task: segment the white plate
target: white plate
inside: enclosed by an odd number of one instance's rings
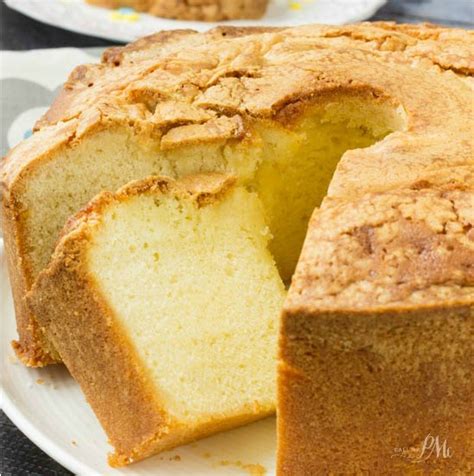
[[[83,0],[5,0],[7,5],[16,10],[37,20],[72,31],[122,42],[127,42],[160,30],[167,30],[181,28],[191,28],[203,32],[219,23],[170,20],[122,9],[114,11],[90,6]],[[387,0],[271,0],[267,12],[261,20],[246,20],[232,21],[232,25],[245,26],[250,25],[275,26],[292,25],[314,23],[341,24],[361,21],[371,17]]]
[[[2,409],[27,437],[52,457],[75,474],[87,476],[100,475],[152,476],[197,475],[271,475],[275,473],[275,419],[271,418],[231,431],[225,432],[190,445],[184,446],[121,469],[111,469],[106,462],[106,454],[111,451],[105,435],[78,386],[61,364],[43,369],[28,369],[14,359],[10,341],[16,337],[15,322],[10,287],[8,282],[3,244],[0,238],[0,316],[1,322],[0,345],[0,373]]]

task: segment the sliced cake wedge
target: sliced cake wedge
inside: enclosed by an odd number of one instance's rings
[[[178,182],[168,178],[151,178],[131,183],[114,194],[103,192],[67,224],[49,265],[39,276],[28,298],[28,303],[73,376],[78,381],[116,451],[110,459],[111,465],[123,465],[192,440],[264,417],[274,412],[277,321],[286,290],[267,246],[270,236],[258,196],[237,185],[232,177],[216,174],[187,177]]]

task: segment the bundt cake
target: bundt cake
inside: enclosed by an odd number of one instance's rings
[[[280,339],[279,404],[279,466],[281,474],[310,474],[333,466],[341,473],[413,468],[409,458],[393,457],[385,445],[397,444],[397,448],[416,448],[430,426],[452,445],[457,457],[424,461],[419,467],[440,464],[445,471],[465,471],[473,448],[466,432],[472,427],[472,361],[466,330],[472,329],[474,293],[472,224],[474,188],[472,75],[474,71],[474,32],[423,25],[397,25],[390,23],[367,23],[345,26],[306,26],[284,29],[219,28],[203,34],[187,30],[158,33],[125,47],[106,50],[101,64],[76,67],[52,107],[38,123],[34,135],[12,150],[3,164],[3,225],[19,333],[16,352],[27,365],[38,366],[61,360],[23,299],[41,270],[48,264],[60,231],[67,218],[102,190],[115,190],[130,181],[157,174],[177,178],[202,172],[219,172],[235,176],[236,184],[257,195],[272,237],[268,245],[283,282],[290,283],[313,214],[299,265],[284,308]],[[366,410],[354,407],[355,398]]]
[[[474,293],[474,166],[461,180],[437,186],[433,181],[422,181],[386,192],[368,193],[355,200],[323,207],[313,215],[301,257],[284,307],[280,340],[278,427],[279,448],[278,459],[279,475],[345,474],[472,474],[474,458],[474,349],[473,345]]]
[[[49,265],[40,275],[29,296],[30,304],[71,372],[81,386],[116,450],[110,462],[117,465],[126,464],[162,450],[269,415],[275,411],[277,330],[279,313],[285,296],[285,289],[267,245],[270,237],[260,202],[255,194],[233,184],[233,180],[219,175],[200,176],[179,180],[151,178],[128,185],[115,194],[103,193],[69,222]]]
[[[131,7],[138,11],[148,13],[160,17],[183,20],[214,21],[238,19],[256,19],[263,16],[267,8],[268,0],[86,0],[90,4],[108,8]]]

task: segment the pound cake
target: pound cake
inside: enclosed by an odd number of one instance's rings
[[[284,309],[280,338],[278,425],[279,450],[278,459],[279,475],[349,474],[421,474],[466,475],[474,472],[474,348],[473,344],[474,296],[474,203],[473,166],[463,180],[442,186],[424,180],[411,186],[381,193],[369,193],[354,201],[321,208],[313,214],[302,253]]]
[[[18,355],[29,366],[40,366],[61,360],[49,336],[42,331],[23,298],[49,260],[66,219],[102,190],[116,190],[129,181],[157,174],[177,178],[203,172],[221,172],[236,177],[236,184],[257,195],[272,237],[268,245],[283,282],[289,284],[306,237],[302,258],[285,307],[280,335],[279,408],[279,466],[281,474],[311,474],[328,467],[330,455],[341,473],[397,465],[413,468],[411,460],[386,454],[379,434],[368,429],[379,421],[388,433],[382,440],[413,449],[435,417],[424,410],[429,404],[448,433],[443,438],[459,443],[472,425],[472,381],[467,370],[467,328],[472,329],[474,282],[472,276],[472,188],[474,183],[472,76],[474,71],[474,32],[423,25],[364,23],[344,26],[304,26],[272,29],[221,27],[201,34],[189,30],[162,32],[104,53],[101,64],[76,67],[52,107],[38,123],[34,134],[10,152],[2,166],[4,235],[20,339],[14,344]],[[383,359],[383,378],[367,370],[347,380],[353,349],[375,369],[372,360]],[[467,438],[463,444],[454,443],[457,456],[443,461],[446,471],[465,470],[471,448]],[[354,414],[353,402],[340,389],[357,390],[359,402],[384,402],[387,409]],[[334,424],[337,446],[315,429],[329,405],[337,420],[321,420],[321,429]],[[366,347],[359,348],[357,331],[376,320]],[[318,366],[326,365],[331,375],[324,383],[316,376]],[[381,385],[393,370],[399,391]],[[337,346],[321,328],[339,335],[347,333]],[[444,349],[437,344],[449,330],[446,342],[457,341]],[[346,216],[350,228],[339,227],[338,216]],[[354,455],[360,445],[360,460],[351,460],[343,455]],[[445,382],[444,391],[425,383]],[[393,360],[397,352],[406,352],[406,360]],[[399,432],[399,425],[410,425],[410,432]],[[438,316],[440,322],[430,327],[428,321]]]
[[[131,7],[138,11],[148,13],[160,17],[184,20],[213,21],[243,19],[254,19],[261,18],[264,14],[267,8],[268,0],[85,0],[90,4],[108,8]]]
[[[179,181],[163,178],[151,178],[131,183],[115,194],[103,193],[69,222],[48,267],[40,275],[29,297],[29,302],[70,371],[80,385],[116,450],[110,463],[122,465],[209,434],[249,422],[273,413],[275,408],[276,344],[278,318],[286,291],[268,247],[270,236],[257,195],[234,185],[232,179],[218,175],[200,175]]]

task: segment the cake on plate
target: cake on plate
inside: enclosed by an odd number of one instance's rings
[[[281,324],[278,387],[279,467],[282,474],[303,474],[333,467],[340,472],[412,469],[411,459],[392,457],[393,448],[419,448],[429,431],[448,441],[457,457],[424,459],[418,468],[466,472],[472,455],[472,349],[467,336],[472,329],[474,292],[472,235],[474,187],[472,75],[474,71],[473,32],[425,25],[396,25],[392,23],[364,23],[345,26],[306,26],[291,28],[220,28],[201,34],[189,30],[158,33],[124,47],[106,50],[101,65],[85,65],[74,70],[54,104],[37,125],[34,135],[11,151],[2,166],[4,235],[19,329],[16,352],[26,365],[39,366],[60,361],[60,353],[24,300],[39,273],[48,265],[64,222],[99,192],[116,190],[130,181],[156,175],[178,178],[199,173],[216,172],[234,176],[237,186],[257,195],[271,236],[268,246],[283,282],[290,286]],[[355,412],[353,398],[361,403]]]

